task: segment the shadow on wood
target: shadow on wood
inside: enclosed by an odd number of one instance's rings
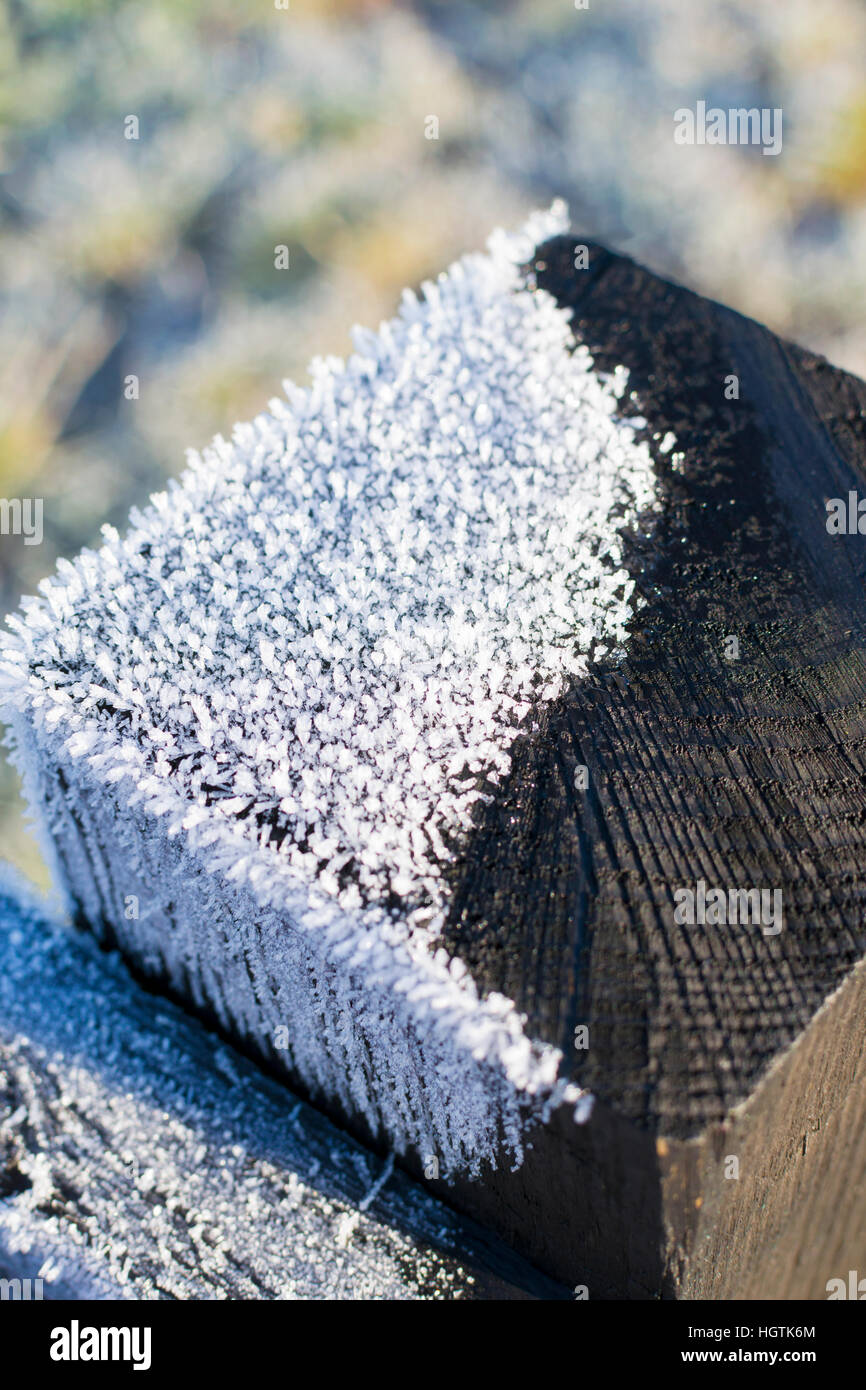
[[[647,418],[666,504],[652,550],[634,547],[630,563],[645,601],[623,666],[600,668],[542,716],[540,732],[520,745],[508,787],[484,815],[459,867],[446,944],[470,963],[478,983],[516,999],[534,1034],[563,1048],[571,1076],[600,1097],[607,1136],[611,1111],[631,1124],[630,1145],[607,1137],[592,1167],[611,1176],[601,1201],[590,1191],[575,1220],[572,1194],[556,1209],[564,1174],[584,1164],[585,1136],[550,1129],[536,1140],[536,1188],[554,1208],[543,1223],[527,1220],[515,1242],[565,1276],[598,1212],[617,1207],[615,1174],[631,1169],[630,1195],[639,1214],[626,1233],[618,1273],[613,1248],[596,1250],[589,1267],[624,1293],[663,1229],[668,1285],[713,1289],[719,1238],[693,1236],[702,1210],[733,1204],[738,1183],[721,1178],[724,1123],[864,955],[866,679],[862,623],[866,536],[828,534],[825,502],[862,486],[866,441],[866,385],[755,324],[594,246],[588,271],[574,270],[574,240],[563,237],[538,250],[537,283],[574,309],[574,328],[601,368],[629,367],[632,410]],[[798,1084],[761,1123],[762,1144],[744,1143],[740,1181],[765,1213],[741,1240],[742,1218],[723,1224],[727,1296],[752,1287],[748,1272],[760,1236],[788,1211],[797,1234],[776,1258],[774,1294],[821,1296],[833,1269],[811,1268],[805,1212],[842,1232],[852,1201],[823,1208],[815,1191],[769,1164],[799,1106],[805,1074],[791,1062]],[[675,925],[674,893],[702,881],[709,887],[781,889],[785,924],[775,935],[757,925]],[[855,1060],[864,1042],[863,1014],[842,1006],[822,1024],[828,1076],[837,1055]],[[854,1136],[836,1120],[839,1165]],[[575,790],[575,768],[589,767],[589,789]],[[507,1210],[510,1180],[491,1177]],[[575,1026],[589,1029],[586,1049],[573,1047]],[[842,1105],[844,1090],[823,1094],[823,1106]],[[701,1172],[701,1148],[713,1150],[715,1166]],[[677,439],[672,452],[659,448],[669,430]],[[479,1200],[466,1189],[459,1197],[471,1209]]]

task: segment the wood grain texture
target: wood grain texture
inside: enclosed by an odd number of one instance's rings
[[[602,369],[630,368],[629,411],[646,419],[664,506],[653,540],[633,539],[628,563],[644,600],[622,665],[601,665],[540,717],[538,731],[517,748],[510,783],[485,811],[454,878],[455,899],[445,941],[468,961],[481,988],[504,990],[527,1014],[530,1032],[563,1048],[567,1073],[600,1097],[591,1124],[579,1130],[556,1121],[541,1133],[521,1174],[492,1174],[483,1192],[458,1185],[452,1199],[487,1219],[549,1270],[589,1280],[593,1297],[823,1297],[826,1278],[866,1264],[857,1205],[864,1174],[857,1118],[866,1102],[860,1060],[866,1047],[863,1010],[844,1005],[866,946],[864,919],[866,678],[863,613],[866,537],[828,535],[826,501],[863,487],[866,452],[866,385],[755,324],[594,245],[588,271],[573,270],[575,240],[563,237],[538,250],[537,282],[574,310],[574,328]],[[785,928],[766,937],[755,926],[677,927],[672,894],[702,878],[710,886],[781,888]],[[824,1114],[823,1166],[798,1147]],[[740,1182],[725,1179],[723,1158],[746,1149]],[[574,789],[578,763],[591,769],[587,792]],[[725,660],[724,638],[738,636],[740,660]],[[589,1028],[589,1048],[571,1046],[577,1023]],[[725,399],[730,375],[738,377],[739,399]],[[677,438],[672,453],[660,447],[668,430]]]
[[[654,544],[633,543],[630,564],[644,599],[624,665],[600,667],[543,715],[538,733],[521,744],[508,788],[485,815],[456,874],[456,898],[447,938],[486,988],[504,990],[527,1013],[533,1033],[563,1048],[571,1074],[643,1128],[684,1138],[747,1096],[775,1056],[793,1040],[866,949],[864,918],[866,673],[862,614],[866,537],[827,535],[825,501],[862,484],[866,442],[866,386],[733,312],[667,283],[630,262],[593,246],[588,271],[573,270],[573,243],[563,237],[538,251],[537,282],[574,310],[574,328],[603,369],[623,363],[630,369],[631,411],[645,416],[656,454],[665,507]],[[783,890],[785,928],[774,938],[753,927],[684,928],[673,924],[673,892],[698,880],[725,888],[764,886]],[[588,792],[574,790],[574,769],[583,762],[591,769]],[[589,1049],[571,1046],[576,1023],[589,1025]],[[739,637],[740,660],[725,660],[724,637]],[[728,374],[739,377],[740,399],[724,399]],[[662,454],[657,445],[668,430],[676,435],[675,453]]]
[[[677,1253],[683,1296],[702,1299],[826,1300],[830,1281],[841,1278],[849,1286],[849,1270],[857,1271],[857,1281],[866,1277],[866,1039],[863,1021],[866,1016],[866,968],[862,963],[823,1007],[792,1048],[778,1060],[750,1098],[694,1141],[662,1143],[659,1161],[668,1210],[680,1212],[680,1247]],[[738,1176],[733,1180],[731,1159],[736,1159]]]
[[[131,1299],[424,1299],[564,1297],[568,1292],[546,1279],[478,1227],[460,1218],[400,1172],[365,1150],[169,1003],[139,990],[115,956],[48,924],[5,887],[0,888],[0,1278],[34,1279],[44,1273],[44,1297]]]
[[[599,1097],[590,1122],[579,1126],[563,1109],[531,1134],[526,1162],[432,1188],[558,1282],[589,1284],[590,1297],[747,1296],[820,1297],[825,1280],[856,1265],[859,1224],[851,1216],[862,1187],[861,1116],[866,1025],[853,972],[866,953],[864,914],[866,707],[863,608],[866,537],[827,535],[825,501],[865,485],[866,386],[757,325],[593,245],[588,271],[574,271],[573,240],[561,238],[539,250],[536,282],[574,310],[574,328],[604,370],[624,363],[632,374],[626,410],[644,418],[656,461],[663,508],[653,532],[631,539],[628,562],[643,599],[622,664],[598,664],[559,701],[539,709],[536,731],[515,746],[511,777],[483,811],[453,873],[453,908],[442,943],[466,962],[482,991],[502,990],[526,1014],[530,1034],[563,1049],[566,1073]],[[673,893],[700,880],[713,887],[781,889],[785,924],[776,937],[755,926],[689,927],[673,923]],[[741,1157],[741,1179],[728,1182],[720,1165],[731,1151]],[[589,767],[589,787],[579,792],[573,775],[581,763]],[[587,1049],[572,1046],[578,1023],[590,1030]],[[726,659],[725,638],[739,639],[739,659]],[[725,384],[738,377],[739,399],[725,399]],[[668,431],[677,439],[673,452],[660,447]]]

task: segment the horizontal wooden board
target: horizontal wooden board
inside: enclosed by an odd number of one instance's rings
[[[101,953],[93,943],[50,925],[5,884],[0,891],[0,1278],[43,1280],[43,1297],[133,1299],[425,1299],[567,1297],[569,1292],[540,1275],[496,1240],[437,1201],[388,1161],[369,1153],[174,1006],[139,989],[115,956]]]

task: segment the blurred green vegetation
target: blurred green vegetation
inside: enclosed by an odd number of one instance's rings
[[[40,547],[0,536],[0,603],[6,612],[64,555],[96,540],[103,521],[122,527],[129,509],[182,467],[184,453],[261,410],[287,377],[302,379],[313,354],[346,352],[352,322],[375,324],[393,311],[403,285],[416,285],[463,251],[480,246],[493,225],[518,222],[530,207],[563,194],[581,231],[622,249],[866,373],[866,333],[860,307],[866,282],[866,12],[856,0],[770,0],[757,10],[738,0],[614,0],[577,12],[568,0],[505,0],[501,3],[293,0],[287,12],[267,0],[6,0],[0,7],[0,496],[42,496],[46,539]],[[700,97],[719,104],[783,106],[786,148],[777,161],[750,150],[683,150],[672,143],[672,112]],[[1,852],[39,876],[38,858],[23,829],[14,779],[6,767],[0,775]],[[138,400],[126,400],[123,381],[133,373],[141,381]],[[439,117],[440,140],[424,139],[429,114]],[[277,246],[289,247],[289,269],[275,268]],[[139,139],[125,139],[126,117],[138,117]]]

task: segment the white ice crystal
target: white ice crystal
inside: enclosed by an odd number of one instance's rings
[[[509,772],[511,746],[535,710],[585,671],[588,658],[620,651],[634,606],[620,532],[654,506],[654,474],[648,449],[617,411],[628,373],[603,376],[571,334],[568,311],[527,281],[520,268],[538,243],[564,228],[564,208],[534,216],[520,235],[494,234],[487,255],[468,255],[417,297],[406,291],[399,314],[376,333],[355,330],[355,357],[314,361],[307,391],[286,384],[287,399],[192,459],[189,471],[133,520],[124,539],[105,527],[105,543],[44,581],[6,645],[2,684],[46,755],[88,766],[90,779],[164,823],[208,869],[325,938],[330,959],[375,975],[417,1017],[435,1010],[475,1056],[494,1060],[520,1086],[555,1075],[558,1053],[538,1062],[506,1000],[481,1000],[460,966],[426,950],[447,910],[446,867],[459,852],[477,806]]]
[[[364,1299],[452,1298],[472,1291],[473,1275],[456,1254],[467,1233],[461,1221],[426,1193],[315,1114],[258,1076],[251,1064],[234,1055],[230,1069],[214,1064],[229,1055],[173,1006],[140,994],[117,960],[45,922],[37,904],[0,865],[0,1095],[27,1101],[12,1107],[0,1103],[0,1149],[6,1165],[25,1178],[20,1190],[0,1201],[0,1271],[5,1276],[44,1279],[46,1298],[155,1299],[271,1298]]]

